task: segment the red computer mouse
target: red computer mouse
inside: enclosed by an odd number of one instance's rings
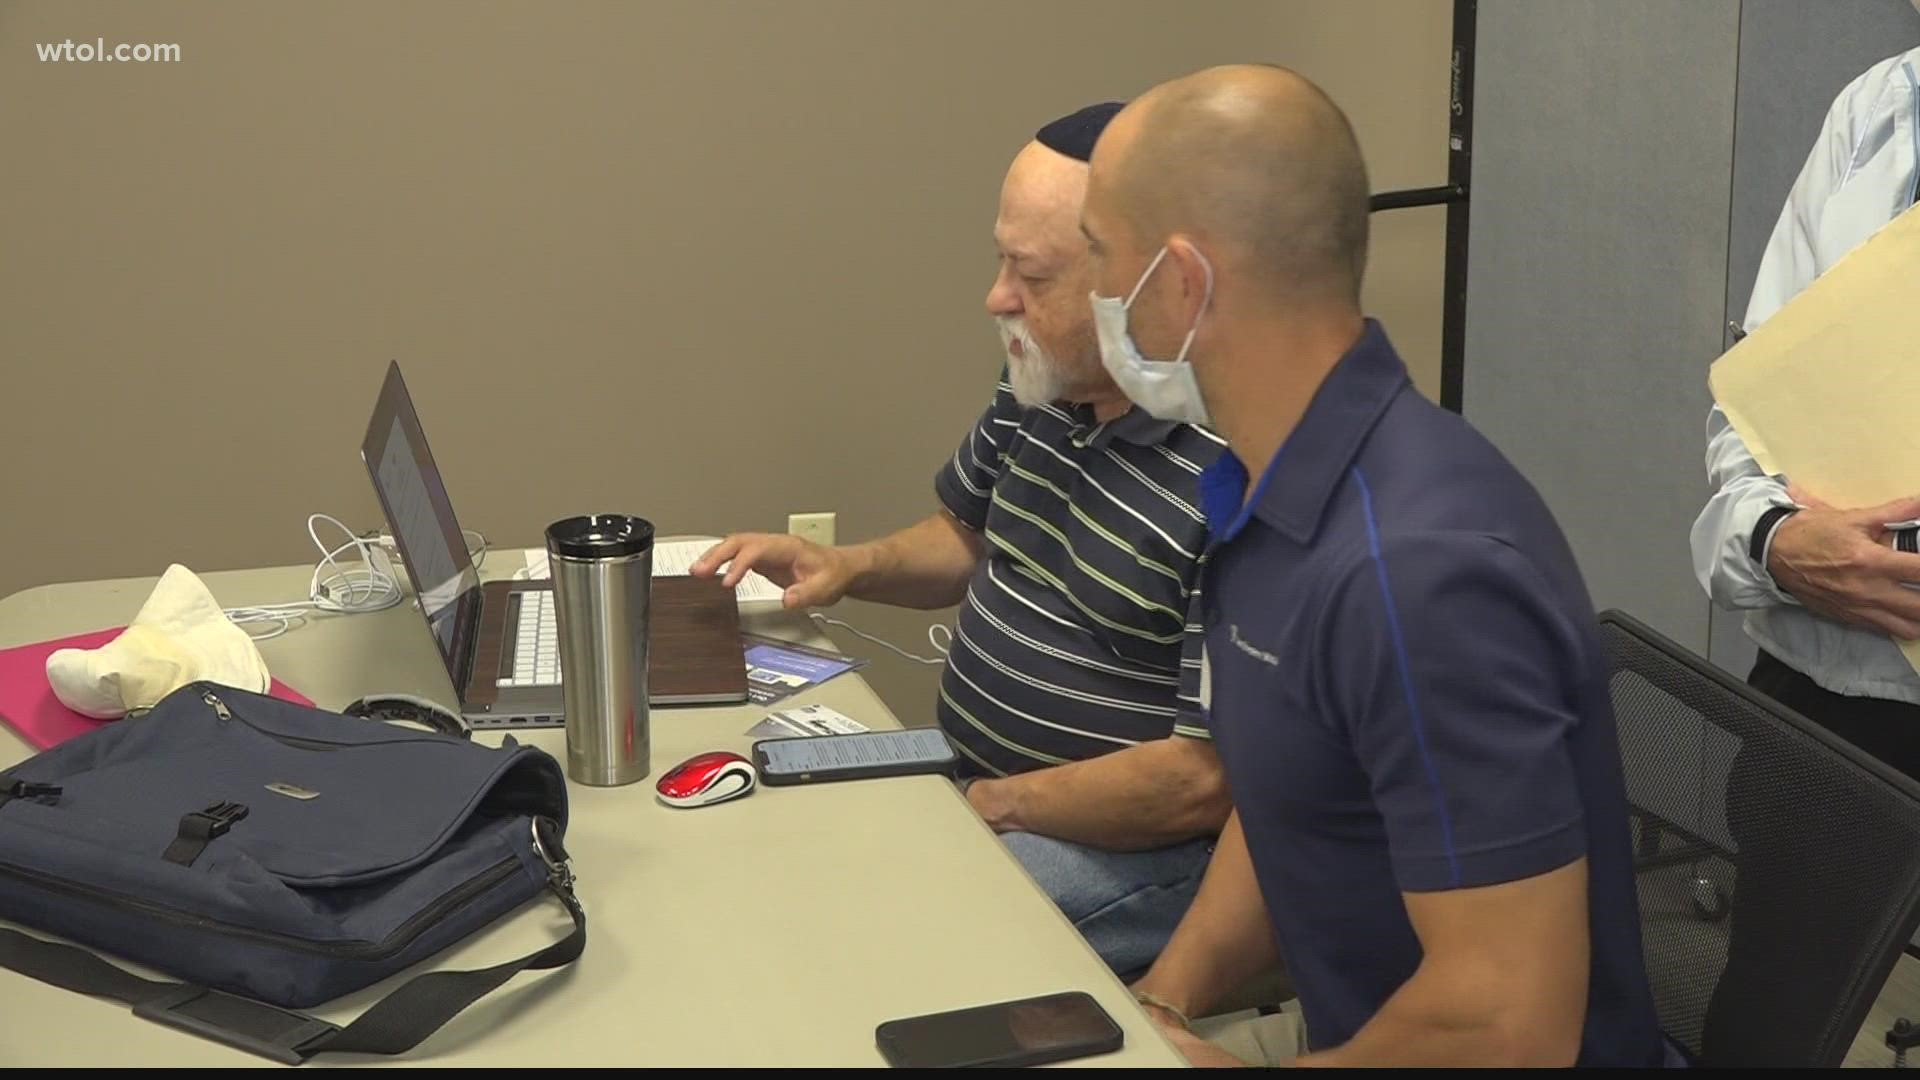
[[[724,751],[715,751],[698,755],[668,770],[656,784],[658,798],[667,805],[679,808],[691,808],[711,805],[747,795],[755,788],[758,776],[751,762],[740,754]]]

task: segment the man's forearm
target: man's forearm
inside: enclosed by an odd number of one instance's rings
[[[856,565],[847,595],[863,600],[925,610],[951,606],[964,598],[965,590],[985,547],[980,537],[942,510],[913,526],[878,540],[844,549]]]
[[[1195,898],[1152,968],[1136,985],[1136,989],[1150,993],[1192,1017],[1203,1014],[1223,998],[1260,975],[1277,967],[1280,961],[1269,918],[1238,817],[1235,813],[1226,824]]]
[[[996,831],[1025,831],[1112,851],[1147,850],[1217,833],[1231,810],[1223,772],[1210,740],[1175,735],[1084,761],[1051,767],[1000,779],[980,780],[969,791],[969,800]]]
[[[1709,412],[1707,460],[1709,483],[1713,492],[1691,528],[1690,543],[1696,578],[1710,597],[1723,606],[1739,609],[1765,608],[1791,602],[1773,579],[1763,561],[1755,558],[1750,546],[1756,521],[1772,506],[1793,504],[1782,481],[1766,473],[1717,405]]]

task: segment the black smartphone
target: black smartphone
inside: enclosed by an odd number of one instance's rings
[[[1090,995],[1083,992],[1070,992],[891,1021],[879,1025],[875,1034],[880,1051],[891,1066],[906,1068],[999,1067],[1030,1066],[1119,1051],[1123,1044],[1122,1030]]]
[[[761,740],[753,745],[752,756],[762,782],[774,786],[893,776],[928,774],[952,775],[958,767],[958,754],[939,728],[924,728]]]

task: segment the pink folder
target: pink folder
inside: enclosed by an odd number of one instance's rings
[[[30,744],[41,751],[112,722],[92,719],[68,709],[53,693],[46,676],[46,659],[61,648],[93,649],[101,646],[117,637],[125,627],[120,627],[0,651],[0,720],[19,733]],[[275,678],[269,692],[274,697],[310,706],[311,701]]]

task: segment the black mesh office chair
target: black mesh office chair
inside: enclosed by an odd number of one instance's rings
[[[1624,614],[1609,611],[1599,617],[1613,666],[1612,691],[1631,812],[1644,952],[1662,1029],[1706,1066],[1839,1066],[1920,918],[1920,787]]]

